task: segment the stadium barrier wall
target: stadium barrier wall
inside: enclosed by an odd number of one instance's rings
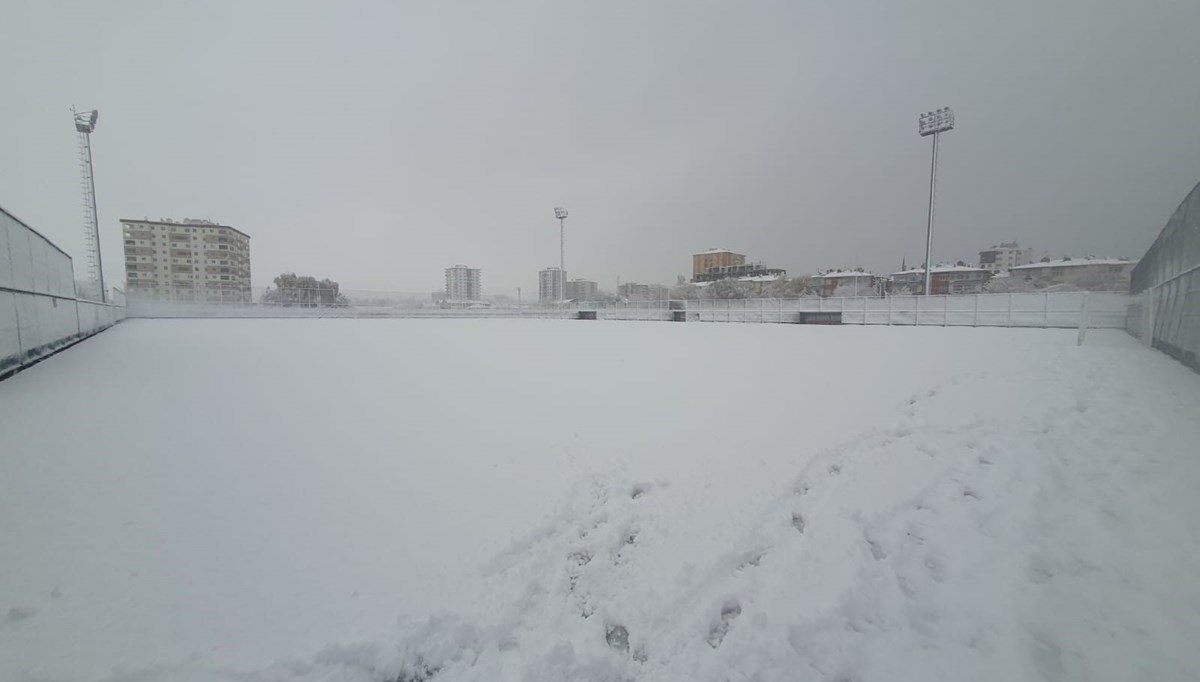
[[[71,257],[35,230],[0,207],[0,379],[69,345],[109,327],[125,317],[122,303],[104,303],[77,298]]]
[[[416,307],[411,301],[386,304],[378,300],[384,292],[351,293],[336,305],[281,306],[263,302],[239,303],[168,301],[130,296],[128,317],[171,318],[274,318],[278,317],[327,318],[549,318],[667,321],[778,323],[799,323],[804,318],[835,319],[842,324],[879,325],[988,326],[1077,328],[1083,323],[1092,328],[1124,328],[1130,296],[1117,292],[1082,292],[1076,291],[1003,294],[776,299],[772,298],[614,302],[569,302],[564,306],[548,305],[502,306]]]
[[[1000,294],[818,298],[776,299],[764,298],[655,301],[598,305],[592,308],[580,303],[579,309],[596,309],[600,319],[621,320],[680,320],[705,322],[799,323],[803,314],[836,313],[842,324],[910,326],[985,326],[1051,328],[1124,328],[1130,299],[1127,294],[1116,292],[1083,292],[1077,291]]]
[[[1176,210],[1131,274],[1131,290],[1135,297],[1128,310],[1126,330],[1149,345],[1173,357],[1200,373],[1200,184],[1197,184]]]

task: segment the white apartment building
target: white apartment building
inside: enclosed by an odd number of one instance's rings
[[[565,272],[556,267],[549,267],[539,272],[539,302],[543,303],[556,302],[560,299],[560,294],[566,293],[560,289],[564,282]]]
[[[454,302],[478,301],[482,300],[481,274],[480,269],[461,265],[456,265],[445,269],[445,288],[446,300]]]
[[[1016,241],[995,245],[989,249],[980,251],[979,256],[980,268],[990,273],[1003,271],[1032,262],[1033,254],[1033,249],[1020,249]]]
[[[878,285],[883,278],[872,273],[859,270],[831,270],[824,272],[819,272],[811,277],[811,286],[821,297],[846,297],[878,295]]]
[[[1064,284],[1072,284],[1084,289],[1095,288],[1103,290],[1115,287],[1119,289],[1128,287],[1128,281],[1136,262],[1123,258],[1110,258],[1100,259],[1088,257],[1080,258],[1069,258],[1049,260],[1013,267],[1009,276],[1023,278],[1030,281],[1037,280],[1049,285]]]
[[[240,303],[251,303],[251,276],[249,246],[250,236],[235,228],[204,220],[186,219],[182,221],[121,219],[123,230],[127,293],[132,296],[141,296],[165,300]]]

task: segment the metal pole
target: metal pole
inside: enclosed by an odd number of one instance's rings
[[[1081,303],[1079,325],[1077,339],[1077,346],[1083,346],[1088,325],[1088,299],[1087,292],[1083,292],[1083,299]]]
[[[1156,285],[1149,287],[1146,291],[1146,308],[1145,323],[1146,327],[1143,340],[1148,347],[1154,348],[1154,337],[1156,321],[1155,299]]]
[[[560,305],[565,306],[565,229],[564,225],[565,221],[565,216],[560,219]]]
[[[928,212],[927,238],[925,262],[924,295],[930,295],[931,283],[931,270],[932,266],[931,257],[932,233],[934,218],[934,201],[936,178],[936,167],[939,132],[933,132],[933,141],[931,163],[931,173]]]

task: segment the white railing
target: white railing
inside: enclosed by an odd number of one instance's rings
[[[960,295],[774,299],[732,299],[652,301],[590,305],[578,304],[579,310],[596,310],[598,319],[623,320],[676,320],[706,322],[782,323],[812,322],[869,325],[895,325],[1042,327],[1078,328],[1083,320],[1090,328],[1124,328],[1130,299],[1127,294],[1107,292],[1043,292],[1032,293]]]
[[[565,306],[513,305],[438,307],[400,303],[366,302],[353,296],[333,305],[284,306],[267,303],[213,303],[152,300],[130,296],[128,307],[130,317],[201,317],[440,318],[576,318],[595,314],[596,319],[613,320],[772,323],[819,323],[909,326],[917,325],[958,326],[1052,327],[1077,328],[1084,319],[1091,328],[1125,328],[1130,299],[1126,294],[1101,292],[1047,292],[1002,294],[826,298],[810,297],[790,299],[761,298],[745,299],[671,300],[593,303],[572,301]]]

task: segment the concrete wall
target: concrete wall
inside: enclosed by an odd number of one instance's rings
[[[76,299],[72,258],[41,235],[0,207],[0,378],[61,348],[110,326],[124,317],[124,306]]]

